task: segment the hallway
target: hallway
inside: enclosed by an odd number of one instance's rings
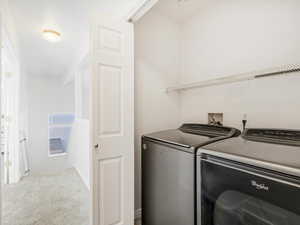
[[[23,180],[16,184],[10,185],[4,185],[3,190],[3,224],[6,225],[89,225],[89,193],[86,187],[81,180],[75,169],[67,169],[61,173],[44,176],[31,176],[23,178]]]

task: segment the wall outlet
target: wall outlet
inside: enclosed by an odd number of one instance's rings
[[[223,126],[223,113],[208,113],[208,124],[210,125],[214,125]]]

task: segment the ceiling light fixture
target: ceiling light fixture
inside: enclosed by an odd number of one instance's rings
[[[50,42],[59,42],[61,39],[61,34],[58,32],[54,30],[46,29],[44,30],[43,31],[43,35],[44,39]]]

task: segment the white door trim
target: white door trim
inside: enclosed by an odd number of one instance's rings
[[[126,18],[127,21],[134,23],[136,22],[146,14],[154,5],[158,3],[159,0],[140,0],[137,5],[131,10],[129,14]]]
[[[2,56],[3,42],[2,38],[3,26],[3,14],[0,10],[0,76],[2,76]],[[2,189],[2,185],[0,185],[0,206],[1,210],[0,213],[0,225],[2,225],[2,209],[3,205],[2,196],[3,196]],[[2,182],[3,177],[1,176],[3,167],[0,164],[0,182]],[[3,111],[2,110],[1,105],[2,107],[2,100],[1,102],[2,97],[1,90],[0,92],[0,112]],[[1,142],[0,143],[0,153],[1,153],[3,149]],[[2,126],[1,118],[0,119],[0,129]],[[1,89],[2,83],[0,78],[0,89]],[[1,7],[3,5],[1,4],[0,4]],[[1,113],[0,114],[0,118],[1,117]]]

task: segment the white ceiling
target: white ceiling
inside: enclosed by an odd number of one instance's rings
[[[22,1],[18,0],[9,0],[9,5],[15,25],[20,49],[21,64],[26,73],[30,75],[49,76],[68,76],[68,73],[72,72],[73,68],[88,51],[89,28],[88,17],[91,13],[107,12],[116,13],[130,9],[138,0],[26,0]],[[50,43],[43,39],[41,31],[44,29],[54,29],[62,33],[62,41],[57,43]]]
[[[170,18],[178,23],[184,22],[184,21],[198,13],[200,8],[203,7],[204,1],[205,0],[160,0],[158,4],[154,7],[158,10],[164,15]]]
[[[28,0],[24,1],[16,0],[9,0],[9,5],[15,25],[20,49],[21,64],[26,73],[30,75],[47,76],[56,76],[67,77],[74,69],[82,57],[88,52],[89,28],[89,15],[102,12],[115,14],[129,11],[139,0]],[[180,22],[197,12],[204,0],[189,0],[179,3],[178,0],[160,0],[156,7],[161,13],[168,16],[178,22]],[[43,39],[42,34],[42,29],[53,29],[62,33],[62,41],[57,43],[51,43]]]

